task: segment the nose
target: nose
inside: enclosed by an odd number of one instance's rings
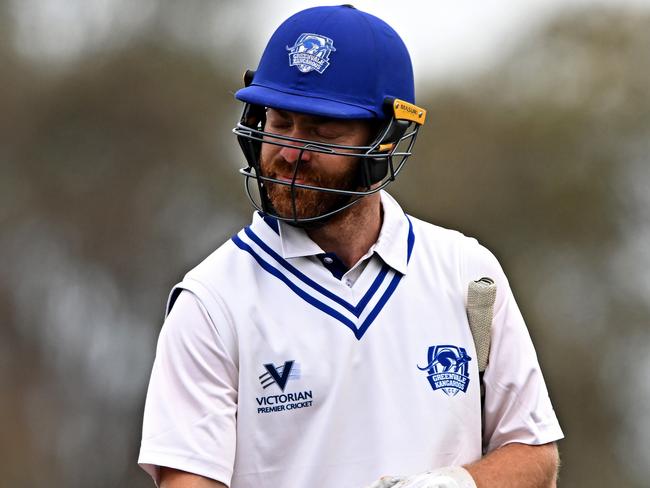
[[[301,142],[287,141],[283,141],[288,146],[282,146],[279,153],[286,161],[290,163],[296,163],[299,159],[303,162],[308,162],[311,158],[311,151],[303,151],[302,149],[306,144]],[[299,137],[298,135],[290,134],[294,137]]]

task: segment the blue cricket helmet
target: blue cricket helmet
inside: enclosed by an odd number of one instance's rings
[[[414,105],[414,86],[412,65],[408,51],[398,34],[381,19],[347,5],[311,8],[297,13],[282,23],[272,36],[255,71],[247,71],[244,78],[245,86],[234,95],[245,104],[241,120],[233,130],[249,165],[239,171],[245,178],[245,190],[253,205],[259,210],[278,219],[300,226],[320,225],[366,196],[377,192],[393,181],[409,157],[419,130],[426,120],[426,110]],[[298,139],[265,131],[266,108],[276,109],[338,119],[364,119],[378,121],[373,139],[363,146],[343,146],[322,141]],[[358,178],[354,188],[338,189],[297,183],[295,175],[306,151],[347,157],[358,166]],[[295,163],[292,181],[277,180],[263,173],[260,159],[262,143],[299,148],[301,155]],[[341,196],[340,203],[320,215],[300,216],[295,213],[298,190],[333,193]],[[283,185],[291,187],[294,215],[280,215],[274,208],[267,191],[267,185]],[[251,193],[250,181],[257,181],[257,198]]]
[[[289,17],[273,34],[264,52],[251,84],[235,93],[236,98],[248,103],[309,114],[347,119],[384,118],[384,102],[386,98],[396,98],[415,104],[413,70],[409,54],[402,40],[392,27],[379,18],[348,5],[309,8]]]

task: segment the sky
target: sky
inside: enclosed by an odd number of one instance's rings
[[[539,28],[550,16],[579,7],[635,5],[650,8],[650,0],[490,0],[421,1],[356,0],[353,5],[385,20],[400,33],[412,55],[415,73],[418,78],[446,79],[465,76],[482,70],[513,50],[526,34]],[[40,0],[12,0],[13,11],[17,27],[16,44],[20,50],[37,60],[55,62],[73,59],[87,48],[101,43],[119,31],[136,33],[155,11],[158,0]],[[209,46],[231,45],[234,39],[246,38],[246,45],[235,46],[257,60],[273,30],[287,17],[303,8],[332,2],[296,0],[282,0],[251,2],[194,0],[181,2],[163,2],[179,21],[169,28],[179,37]],[[192,16],[192,6],[202,7],[201,14]],[[206,6],[214,15],[204,15]]]

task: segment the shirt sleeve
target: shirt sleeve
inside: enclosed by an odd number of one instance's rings
[[[541,445],[563,438],[563,434],[551,403],[533,343],[502,268],[492,253],[472,239],[466,255],[465,274],[468,282],[485,276],[493,279],[497,286],[497,296],[495,304],[488,365],[483,378],[486,390],[484,410],[484,426],[483,443],[486,450],[491,451],[509,443],[521,443],[531,445]]]
[[[159,484],[159,466],[166,466],[207,477],[229,485],[232,477],[236,443],[236,423],[238,374],[236,365],[229,354],[215,323],[221,320],[226,321],[226,316],[216,317],[213,310],[211,316],[194,294],[184,289],[179,296],[164,323],[159,338],[145,405],[142,440],[138,464]]]

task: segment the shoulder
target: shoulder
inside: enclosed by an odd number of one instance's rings
[[[219,336],[233,361],[237,362],[237,347],[236,318],[230,305],[237,290],[243,289],[241,282],[242,276],[246,275],[247,260],[231,238],[214,251],[193,268],[186,273],[181,281],[173,287],[169,294],[165,312],[166,319],[165,324],[180,321],[180,329],[195,330],[211,331]]]
[[[449,245],[454,246],[458,245],[467,240],[476,240],[466,236],[458,231],[427,222],[411,215],[407,213],[407,216],[413,227],[413,230],[416,234],[418,239],[424,239],[428,241],[434,241],[439,246]]]
[[[214,288],[231,287],[235,281],[241,282],[247,280],[254,279],[253,273],[256,267],[254,257],[260,254],[258,247],[269,247],[277,250],[279,246],[279,236],[259,215],[255,214],[252,224],[244,228],[234,235],[192,269],[185,276],[184,281],[191,280],[199,281]]]
[[[273,229],[261,216],[255,214],[251,225],[241,230],[186,273],[182,281],[175,286],[170,295],[167,310],[171,309],[181,290],[188,290],[198,297],[202,303],[212,309],[208,305],[213,302],[219,303],[222,308],[228,308],[226,304],[231,303],[233,299],[239,299],[238,294],[245,289],[251,291],[254,287],[259,278],[260,268],[264,263],[268,253],[276,253],[280,246],[280,239],[277,230]]]
[[[489,270],[493,270],[495,265],[498,267],[498,262],[493,253],[479,242],[476,238],[465,235],[459,231],[439,226],[408,215],[409,220],[413,227],[413,231],[420,248],[428,252],[434,252],[438,254],[448,255],[452,255],[463,261],[465,267],[473,268],[476,267],[484,267]]]
[[[414,254],[417,258],[417,267],[435,275],[440,278],[444,276],[447,282],[455,284],[466,292],[469,283],[485,277],[489,278],[497,284],[497,302],[501,303],[509,293],[509,283],[498,260],[492,252],[475,238],[467,236],[458,231],[446,228],[409,216],[415,236]]]
[[[185,279],[190,278],[202,281],[213,281],[226,273],[231,266],[238,266],[237,262],[240,257],[241,253],[231,237],[225,242],[186,273]]]

